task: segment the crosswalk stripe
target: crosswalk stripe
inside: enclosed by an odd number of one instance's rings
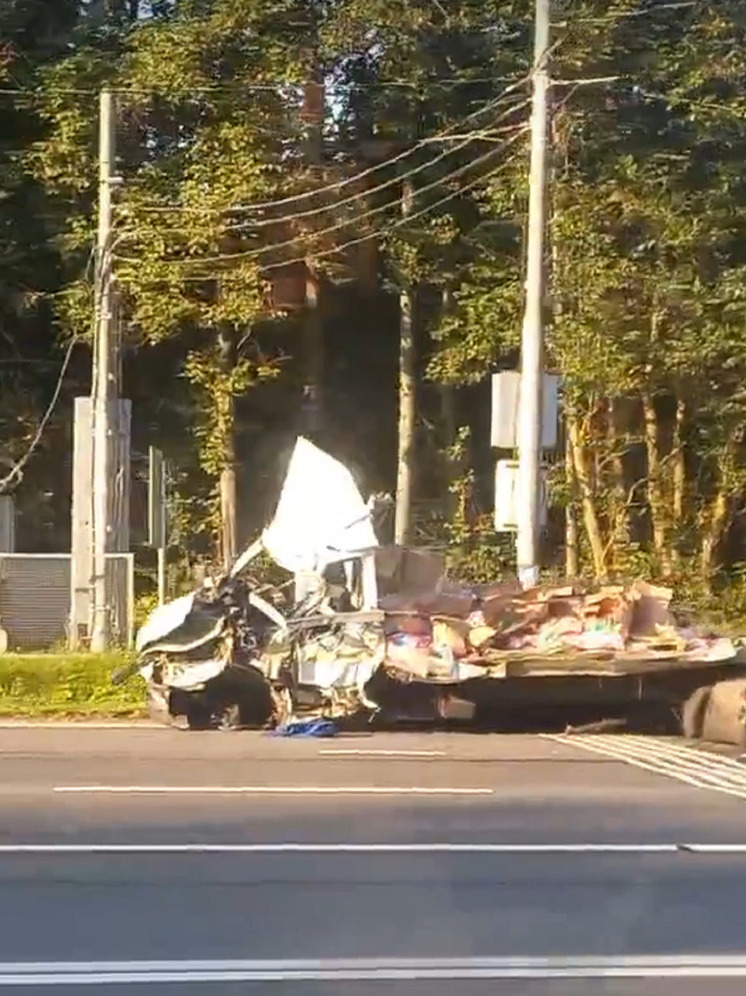
[[[740,798],[746,799],[746,772],[733,760],[697,751],[695,755],[686,748],[677,746],[661,738],[620,735],[583,735],[547,734],[544,738],[568,746],[599,754],[619,760],[652,773],[673,779],[696,788],[707,789]]]

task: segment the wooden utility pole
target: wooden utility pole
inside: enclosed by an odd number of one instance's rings
[[[535,0],[535,37],[531,134],[530,188],[527,256],[526,304],[521,343],[521,377],[517,432],[519,461],[518,480],[517,562],[519,578],[526,588],[535,585],[539,577],[539,522],[544,311],[546,282],[545,257],[546,197],[548,162],[547,147],[549,76],[550,0]]]
[[[110,636],[110,609],[106,570],[106,555],[109,544],[110,526],[109,518],[113,431],[110,422],[115,403],[119,361],[114,348],[114,312],[111,251],[110,244],[112,221],[112,181],[115,150],[115,111],[113,95],[108,89],[100,93],[98,222],[95,299],[96,324],[92,391],[93,435],[92,513],[91,630],[91,650],[101,652],[108,648]]]
[[[413,335],[413,292],[407,277],[403,275],[400,293],[399,397],[398,450],[395,520],[395,544],[404,546],[409,541],[411,525],[412,481],[416,413],[414,344]],[[414,194],[411,182],[405,180],[402,187],[401,212],[405,219],[412,213]]]

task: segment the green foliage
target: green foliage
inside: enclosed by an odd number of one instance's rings
[[[216,487],[222,469],[280,449],[297,424],[301,322],[280,311],[271,283],[285,261],[318,256],[330,411],[342,393],[349,400],[328,436],[376,467],[377,484],[390,489],[395,420],[393,391],[398,329],[391,298],[406,286],[414,294],[419,393],[417,455],[436,454],[436,468],[422,458],[417,480],[456,570],[475,579],[512,569],[511,554],[492,533],[485,499],[492,458],[482,429],[487,377],[517,363],[523,307],[528,155],[526,74],[531,63],[530,0],[221,0],[99,4],[13,0],[0,11],[0,37],[11,39],[11,58],[0,56],[0,75],[20,83],[20,96],[0,99],[0,331],[15,352],[13,366],[0,364],[0,431],[11,459],[24,452],[55,379],[38,373],[60,337],[88,336],[92,317],[90,252],[95,224],[97,91],[105,82],[116,89],[119,184],[112,252],[124,321],[126,387],[135,404],[135,447],[158,441],[175,464],[171,519],[184,556],[216,531]],[[740,519],[746,504],[746,182],[746,28],[739,3],[721,0],[677,8],[628,0],[576,0],[554,5],[552,160],[547,362],[561,374],[575,464],[555,473],[553,492],[578,517],[583,571],[697,578],[694,586],[710,599],[744,556]],[[318,68],[328,82],[323,166],[309,169],[301,90]],[[61,474],[52,458],[25,480],[27,516]],[[355,241],[368,237],[379,251],[366,295],[348,286],[361,272]],[[383,161],[368,185],[391,181],[382,191],[366,192],[364,183],[335,191],[333,183]],[[401,182],[413,168],[414,215],[401,227]],[[252,508],[263,506],[270,476],[263,464],[249,488]],[[302,202],[310,217],[286,198],[332,183],[331,191]],[[47,454],[69,447],[59,421]],[[444,129],[469,141],[430,141]],[[468,423],[476,429],[471,443],[453,428]],[[436,400],[444,387],[452,403],[447,416]],[[70,390],[87,391],[87,376],[78,374]]]
[[[119,654],[93,655],[84,654],[74,655],[63,654],[25,655],[8,654],[0,656],[0,714],[7,716],[130,716],[142,714],[145,706],[144,683],[138,674],[119,685],[113,685],[111,680],[114,670],[128,662],[128,657]]]

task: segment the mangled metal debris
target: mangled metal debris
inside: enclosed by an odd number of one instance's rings
[[[361,714],[374,714],[393,698],[406,699],[410,688],[427,716],[467,720],[474,716],[475,687],[527,676],[636,675],[675,666],[710,667],[736,659],[733,643],[678,627],[669,609],[671,592],[642,583],[584,591],[574,586],[544,587],[525,592],[513,582],[471,588],[448,583],[441,557],[424,552],[378,547],[371,513],[347,468],[307,440],[298,439],[272,523],[237,561],[229,575],[154,611],[137,636],[140,671],[147,682],[152,712],[166,720],[184,716],[191,727],[283,724],[302,713],[338,720]],[[250,563],[263,551],[295,577],[295,596],[281,608],[263,596],[246,577]]]
[[[137,635],[141,674],[147,680],[153,711],[163,716],[185,716],[191,725],[242,725],[286,720],[300,706],[336,717],[375,707],[364,689],[384,659],[383,614],[378,610],[374,555],[377,544],[370,511],[347,468],[303,438],[297,441],[273,520],[256,542],[237,561],[229,575],[155,611]],[[243,577],[250,564],[263,551],[296,577],[296,597],[284,615],[258,594]]]

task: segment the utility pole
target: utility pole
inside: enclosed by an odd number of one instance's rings
[[[415,384],[413,322],[413,294],[407,278],[403,275],[400,296],[399,400],[397,483],[396,488],[395,523],[395,544],[405,546],[409,538],[411,522],[412,470],[415,423]],[[402,186],[401,208],[402,218],[406,219],[412,212],[414,195],[411,181],[405,180]]]
[[[517,537],[517,562],[519,579],[526,588],[539,582],[539,521],[544,308],[546,282],[545,261],[546,196],[548,163],[547,146],[549,76],[550,0],[535,0],[535,33],[531,138],[530,187],[527,253],[526,303],[521,342],[521,375],[517,433],[519,464],[517,487],[518,506]]]
[[[111,402],[116,400],[116,383],[118,372],[118,359],[113,355],[114,309],[110,243],[112,223],[112,180],[115,151],[115,112],[113,95],[108,89],[100,93],[99,150],[99,190],[95,301],[96,327],[94,347],[94,367],[91,404],[93,416],[93,487],[91,601],[92,607],[91,650],[98,652],[106,650],[109,644],[110,626],[106,560],[110,529],[109,514],[110,501],[112,428],[110,421],[113,406]]]

